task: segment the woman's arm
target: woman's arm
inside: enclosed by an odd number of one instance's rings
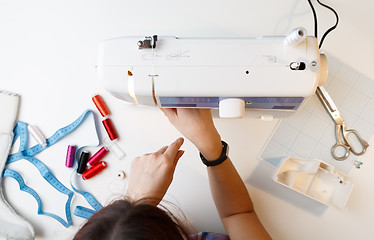
[[[227,232],[232,240],[241,239],[271,239],[269,235],[259,220],[255,212],[248,192],[243,182],[229,158],[224,162],[218,166],[208,167],[208,172],[209,180],[212,196],[222,222]],[[169,120],[178,130],[194,144],[207,160],[215,160],[221,155],[222,149],[221,138],[216,129],[213,123],[210,110],[196,109],[162,109]]]

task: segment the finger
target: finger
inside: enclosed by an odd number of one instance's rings
[[[182,145],[184,141],[185,140],[181,137],[176,140],[168,147],[164,153],[166,155],[171,159],[174,159],[177,154],[177,153],[179,149]]]
[[[183,150],[179,150],[176,155],[175,160],[175,162],[176,164],[183,155],[185,151]]]
[[[163,154],[166,150],[168,147],[169,146],[165,146],[161,148],[157,151],[155,153]]]
[[[175,108],[160,108],[160,109],[164,114],[166,117],[170,119],[171,118],[172,118],[177,115],[177,109]]]

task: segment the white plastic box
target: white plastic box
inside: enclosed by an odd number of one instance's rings
[[[273,178],[274,181],[280,184],[298,192],[323,204],[329,206],[333,206],[339,209],[345,210],[347,202],[352,191],[353,185],[343,176],[334,170],[334,167],[322,161],[316,159],[284,158],[281,162],[275,172]]]

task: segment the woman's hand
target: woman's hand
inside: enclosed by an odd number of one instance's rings
[[[132,161],[129,181],[128,183],[126,196],[134,200],[146,199],[150,201],[150,203],[157,206],[164,196],[168,189],[172,181],[174,172],[178,161],[185,151],[179,150],[185,140],[183,138],[179,138],[169,146],[166,146],[154,153],[144,155],[136,158]]]
[[[172,108],[163,108],[161,109],[169,120],[176,128],[176,129],[186,137],[194,144],[207,160],[215,160],[220,156],[222,151],[222,147],[221,138],[215,127],[213,122],[211,113],[209,109],[188,109],[182,108],[178,109]]]

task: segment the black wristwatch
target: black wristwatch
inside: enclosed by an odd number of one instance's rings
[[[228,144],[226,142],[222,141],[221,140],[223,149],[221,154],[219,158],[215,160],[208,161],[200,152],[200,157],[202,161],[207,167],[216,166],[222,163],[227,159],[228,155]]]

